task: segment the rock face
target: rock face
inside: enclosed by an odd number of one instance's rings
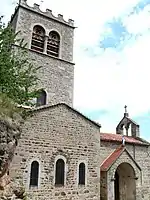
[[[9,184],[5,186],[6,187],[2,190],[0,190],[0,200],[22,200],[20,199],[26,200],[27,198],[27,194],[26,196],[25,190],[22,185],[18,182],[13,180],[14,181],[10,180],[10,179],[8,175],[4,175],[3,181],[4,179],[5,181],[9,179]]]
[[[13,122],[8,121],[4,120],[0,120],[0,178],[1,178],[8,172],[9,166],[9,165],[12,160],[17,143],[20,136],[21,131],[18,125],[17,125]]]
[[[0,120],[0,200],[5,199],[5,200],[10,199],[25,199],[25,192],[23,188],[20,183],[18,183],[15,181],[10,179],[9,174],[9,166],[12,160],[16,146],[17,146],[18,140],[20,137],[21,131],[18,125],[10,120]]]

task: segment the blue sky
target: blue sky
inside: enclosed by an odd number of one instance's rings
[[[102,124],[102,132],[115,132],[116,125],[122,117],[124,112],[124,104],[128,105],[128,110],[130,117],[140,124],[141,136],[149,140],[150,138],[149,132],[150,128],[150,95],[149,91],[150,79],[150,26],[150,0],[128,0],[124,1],[116,0],[111,1],[109,0],[102,1],[98,0],[84,0],[80,1],[70,0],[43,0],[43,2],[39,0],[30,0],[27,4],[32,5],[34,1],[36,3],[40,3],[42,11],[48,8],[52,10],[55,15],[59,13],[63,14],[65,19],[71,18],[75,20],[75,25],[78,27],[75,31],[74,48],[74,60],[76,64],[75,69],[74,100],[74,107],[81,111],[92,119]],[[5,20],[7,21],[12,13],[17,0],[5,0],[0,9],[0,14],[5,14]]]

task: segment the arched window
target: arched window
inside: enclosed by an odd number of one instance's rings
[[[35,26],[34,26],[32,35],[31,48],[31,49],[41,52],[45,51],[44,50],[44,44],[45,36],[45,32],[44,28],[38,25],[37,25]]]
[[[63,159],[58,159],[56,163],[55,178],[55,185],[64,185],[65,171],[65,164]]]
[[[81,185],[85,185],[85,164],[84,163],[80,163],[79,166],[79,180],[78,184]]]
[[[45,91],[43,90],[41,90],[38,95],[37,100],[37,106],[47,105],[46,104],[46,98],[47,96]]]
[[[58,33],[55,31],[51,31],[49,34],[49,36],[47,46],[47,54],[57,57],[59,56],[60,41],[60,37]]]
[[[30,178],[30,187],[38,186],[39,171],[39,163],[37,161],[33,161],[31,165]]]

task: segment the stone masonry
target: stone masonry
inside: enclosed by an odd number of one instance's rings
[[[52,11],[48,9],[43,13],[35,3],[33,7],[28,7],[26,0],[21,0],[11,20],[12,25],[16,31],[20,31],[19,36],[24,38],[28,48],[29,57],[35,66],[42,66],[39,71],[39,78],[38,89],[43,88],[47,94],[46,105],[32,109],[31,114],[22,126],[22,134],[17,146],[10,170],[10,176],[16,179],[25,185],[26,191],[31,195],[33,200],[127,200],[150,200],[150,143],[141,139],[139,125],[130,119],[126,109],[123,119],[119,122],[116,130],[116,134],[100,133],[100,125],[92,121],[71,107],[73,104],[73,85],[74,77],[73,46],[74,28],[73,19],[66,22],[59,13],[58,17],[53,16]],[[31,49],[32,32],[35,25],[43,27],[45,31],[45,40],[47,42],[50,30],[54,30],[60,34],[60,47],[59,56],[55,57],[46,53],[46,47],[44,42],[44,52],[39,52]],[[55,185],[55,179],[56,163],[57,159],[63,159],[65,164],[64,185]],[[30,187],[31,173],[31,166],[34,160],[39,163],[38,178],[38,185],[35,187]],[[78,185],[79,171],[79,163],[85,163],[85,185]],[[131,128],[131,135],[129,135],[129,128]],[[126,132],[123,132],[124,128]]]
[[[43,200],[49,199],[64,200],[100,200],[100,170],[99,166],[100,162],[100,148],[99,125],[93,123],[77,112],[74,111],[65,104],[60,104],[55,106],[45,108],[35,111],[32,117],[27,120],[23,128],[23,133],[16,151],[16,154],[12,164],[11,172],[11,176],[15,177],[24,183],[30,194],[33,194],[34,199]],[[66,173],[65,171],[66,181],[64,187],[56,187],[54,184],[54,168],[55,159],[59,156],[63,156],[66,160]],[[29,189],[30,169],[30,165],[33,160],[37,160],[40,164],[40,183],[38,188]],[[87,181],[85,186],[79,186],[77,181],[78,173],[78,164],[81,162],[85,162],[87,166],[86,176]]]
[[[44,89],[47,94],[47,103],[53,104],[61,102],[64,102],[72,106],[73,98],[73,88],[74,74],[73,51],[73,42],[74,30],[73,21],[69,19],[69,23],[64,21],[62,15],[55,17],[52,15],[51,11],[47,9],[45,13],[40,10],[36,3],[33,8],[28,6],[25,0],[24,0],[19,3],[21,4],[16,8],[14,15],[12,17],[11,22],[16,32],[20,31],[19,37],[24,38],[25,44],[26,42],[29,49],[29,56],[33,63],[37,67],[41,67],[38,76],[40,80],[39,81],[38,89]],[[35,25],[39,25],[44,28],[45,32],[45,40],[47,40],[50,31],[54,30],[58,32],[60,36],[60,50],[59,57],[50,56],[46,54],[46,45],[43,53],[33,51],[30,47],[31,47],[31,43],[33,28]]]

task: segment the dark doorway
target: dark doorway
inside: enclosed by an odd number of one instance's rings
[[[119,176],[116,170],[115,177],[115,200],[120,200],[120,198],[119,195],[120,197],[119,192]]]
[[[135,176],[135,172],[132,166],[128,163],[121,163],[118,167],[115,173],[114,190],[114,192],[115,200],[135,200],[136,198],[136,187]]]

